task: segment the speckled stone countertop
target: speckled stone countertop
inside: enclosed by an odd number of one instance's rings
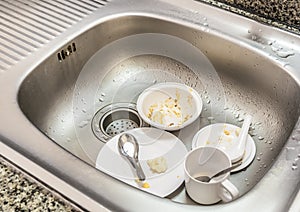
[[[265,24],[272,25],[279,28],[298,34],[300,34],[300,1],[298,0],[245,0],[196,0],[202,2],[216,6],[221,8],[244,16]]]
[[[76,206],[72,205],[66,200],[61,196],[47,188],[19,170],[15,166],[4,159],[5,158],[0,157],[0,211],[53,211],[69,211],[73,212],[80,211]]]
[[[0,211],[81,211],[77,207],[52,190],[44,186],[33,179],[29,176],[23,173],[13,165],[5,160],[4,158],[0,157]],[[254,20],[280,28],[300,35],[300,0],[284,0],[280,1],[276,0],[218,0],[197,0],[199,1],[216,6],[229,11],[245,16]]]

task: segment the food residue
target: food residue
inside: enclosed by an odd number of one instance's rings
[[[160,124],[171,127],[174,126],[180,126],[190,118],[191,118],[191,115],[186,115],[182,114],[182,112],[181,105],[179,104],[180,96],[180,95],[177,90],[176,94],[176,98],[170,97],[159,103],[155,103],[150,106],[148,110],[147,117],[153,121]]]
[[[135,181],[138,185],[139,186],[143,188],[150,188],[150,184],[147,182],[143,182],[138,179],[135,179]]]
[[[235,135],[238,137],[240,133],[241,129],[242,128],[237,128],[235,131]]]
[[[146,182],[142,184],[142,187],[145,188],[150,188],[150,187],[149,183]]]
[[[167,169],[167,162],[165,158],[163,157],[159,157],[154,159],[148,160],[147,159],[147,163],[150,168],[152,172],[157,173],[162,173],[166,171]]]
[[[226,135],[230,135],[230,132],[228,130],[224,130],[224,134]]]

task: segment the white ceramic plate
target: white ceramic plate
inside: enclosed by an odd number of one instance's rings
[[[200,96],[195,90],[188,86],[184,84],[171,82],[166,82],[153,85],[142,92],[139,96],[137,102],[137,109],[140,115],[145,122],[157,128],[170,131],[178,130],[190,124],[196,120],[199,116],[202,110],[202,101]]]
[[[193,139],[192,144],[192,149],[202,146],[212,146],[220,149],[227,153],[230,158],[233,153],[237,145],[239,132],[242,129],[237,126],[225,123],[217,123],[215,124],[209,125],[203,128],[196,133]],[[247,143],[246,145],[245,154],[243,158],[243,163],[231,172],[235,172],[245,168],[252,162],[255,156],[256,152],[256,146],[254,141],[250,135],[248,135]]]
[[[96,163],[96,168],[128,184],[145,191],[161,197],[164,197],[168,195],[178,188],[182,183],[184,179],[183,161],[186,154],[187,154],[187,150],[185,146],[177,137],[170,133],[154,128],[136,128],[125,132],[135,136],[139,144],[139,161],[146,177],[146,181],[150,186],[150,188],[142,188],[136,181],[136,176],[130,165],[126,159],[120,155],[117,145],[119,138],[121,134],[114,137],[101,149],[98,155]],[[168,167],[167,171],[161,174],[153,173],[147,164],[147,160],[156,158],[158,157],[163,157],[166,159]]]

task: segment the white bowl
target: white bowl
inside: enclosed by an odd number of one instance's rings
[[[142,119],[147,123],[157,128],[165,130],[172,131],[178,130],[185,127],[195,121],[199,116],[202,110],[202,101],[200,96],[195,90],[188,86],[183,84],[170,82],[156,84],[148,88],[141,93],[137,101],[137,109]]]

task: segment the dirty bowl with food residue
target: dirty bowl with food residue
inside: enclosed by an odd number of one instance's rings
[[[139,96],[137,102],[137,109],[142,119],[147,123],[154,127],[165,130],[172,131],[178,130],[183,128],[195,121],[199,116],[202,110],[202,101],[200,95],[192,88],[184,84],[171,82],[166,82],[153,85],[142,92]]]

